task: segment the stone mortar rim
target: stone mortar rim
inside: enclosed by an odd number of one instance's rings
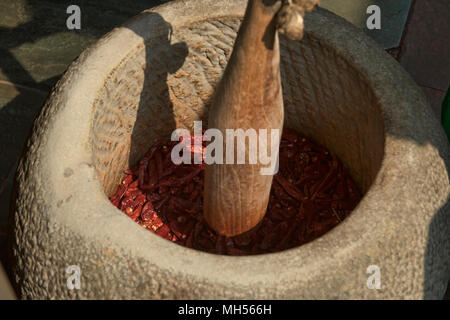
[[[231,257],[217,256],[184,248],[163,240],[143,229],[122,214],[110,204],[98,182],[90,153],[89,139],[90,113],[96,94],[92,88],[99,87],[111,68],[108,63],[115,67],[119,61],[144,40],[133,34],[127,27],[144,26],[150,12],[156,12],[175,27],[184,24],[189,20],[198,21],[202,17],[210,19],[217,16],[231,15],[242,16],[244,0],[232,0],[226,4],[209,0],[184,0],[170,3],[144,12],[107,34],[92,47],[84,52],[70,68],[58,84],[61,89],[59,100],[52,95],[47,102],[47,108],[59,108],[46,134],[49,138],[40,151],[47,160],[40,163],[41,169],[52,177],[51,181],[60,182],[63,170],[53,170],[71,166],[76,169],[72,179],[76,183],[90,181],[90,186],[78,195],[87,197],[85,202],[75,207],[84,218],[90,217],[89,211],[95,203],[98,213],[91,218],[111,217],[110,225],[121,224],[114,235],[103,225],[85,229],[77,225],[78,218],[62,214],[55,202],[69,198],[68,187],[58,191],[51,185],[47,187],[56,195],[54,203],[49,203],[49,214],[55,223],[65,223],[92,240],[106,237],[111,240],[111,248],[119,250],[128,249],[134,254],[159,266],[177,273],[187,273],[197,278],[206,278],[221,282],[238,282],[244,286],[271,279],[275,285],[282,281],[300,280],[307,274],[309,278],[319,275],[337,257],[350,259],[348,252],[362,245],[360,239],[375,236],[366,228],[353,226],[369,218],[375,225],[386,216],[374,214],[383,211],[383,207],[374,208],[373,204],[390,190],[404,190],[410,188],[395,180],[383,184],[380,174],[385,168],[387,162],[399,161],[404,157],[414,157],[418,146],[407,140],[405,153],[399,154],[394,153],[396,129],[412,131],[411,127],[405,128],[394,121],[385,126],[385,157],[375,181],[351,216],[333,230],[317,240],[300,247],[273,254],[245,257]],[[321,10],[313,14],[317,20],[306,17],[306,31],[319,36],[331,44],[337,52],[352,55],[348,50],[355,46],[368,51],[365,57],[353,55],[353,66],[363,73],[375,85],[375,96],[385,102],[398,102],[399,108],[395,110],[383,110],[390,119],[397,119],[400,114],[413,104],[415,108],[426,108],[427,104],[420,90],[394,60],[362,32],[338,17]],[[388,97],[383,94],[398,80],[405,81],[410,90],[414,91],[420,99],[414,101],[398,91],[398,97]],[[57,148],[66,153],[67,163],[59,165],[61,158],[56,159],[47,151],[68,142],[72,148]],[[272,270],[265,267],[281,261],[289,262],[274,280],[266,275]],[[78,134],[67,132],[63,117],[70,118],[81,126]],[[138,239],[153,242],[148,246],[136,247],[132,244]],[[127,48],[105,58],[118,43]],[[391,79],[382,78],[379,72],[370,72],[382,69],[391,73]],[[352,35],[345,42],[333,37],[337,34],[341,36]],[[157,257],[152,249],[166,252],[165,257]],[[193,9],[208,5],[213,8],[203,11]],[[339,32],[331,32],[334,27],[339,27]],[[106,60],[99,66],[98,59]],[[178,14],[186,14],[182,20]],[[335,244],[339,237],[341,244]],[[381,230],[375,235],[382,236]],[[371,62],[372,57],[376,63]]]

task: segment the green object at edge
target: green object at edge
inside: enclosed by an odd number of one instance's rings
[[[449,140],[450,142],[450,87],[449,87],[443,103],[442,106],[441,116],[443,128],[446,133]]]

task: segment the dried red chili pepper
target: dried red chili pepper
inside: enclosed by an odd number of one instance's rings
[[[202,211],[204,172],[204,164],[176,165],[171,162],[171,150],[178,142],[155,143],[135,167],[124,171],[125,176],[114,195],[110,199],[111,203],[117,207],[142,226],[166,239],[187,247],[219,254],[238,255],[258,254],[283,250],[304,244],[322,235],[346,218],[362,197],[354,182],[334,155],[330,155],[327,149],[318,145],[288,129],[284,129],[280,145],[280,170],[274,177],[267,213],[259,225],[245,234],[230,238],[219,236],[203,222]],[[202,141],[202,136],[192,136],[191,141],[191,150],[198,155],[203,154],[206,143]]]
[[[276,176],[275,174],[275,179],[283,188],[290,196],[299,201],[303,201],[305,197],[302,191],[301,191],[296,187],[289,182],[288,180],[281,176],[282,175],[277,174]]]

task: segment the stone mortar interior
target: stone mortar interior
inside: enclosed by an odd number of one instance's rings
[[[170,39],[167,25],[161,21],[161,26],[145,44],[136,48],[113,70],[98,93],[94,108],[91,136],[93,159],[101,185],[108,196],[114,193],[125,169],[135,164],[157,139],[168,140],[175,127],[192,129],[194,120],[204,120],[202,127],[206,128],[207,111],[211,97],[229,58],[241,20],[237,18],[225,18],[221,20],[208,20],[194,23],[174,31]],[[302,42],[290,41],[280,37],[282,82],[285,108],[285,125],[325,146],[339,157],[364,193],[370,188],[381,165],[384,151],[384,132],[383,117],[378,103],[363,74],[338,54],[326,43],[306,32]]]

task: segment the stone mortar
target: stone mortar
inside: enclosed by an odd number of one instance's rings
[[[18,169],[12,205],[9,249],[10,273],[18,295],[23,298],[108,298],[112,299],[173,298],[363,299],[400,298],[443,298],[450,271],[450,194],[449,179],[450,153],[447,141],[422,92],[403,69],[371,39],[342,19],[321,9],[305,16],[305,38],[300,42],[281,39],[283,91],[287,126],[325,145],[340,157],[364,193],[362,201],[345,221],[323,236],[303,246],[273,254],[243,257],[218,256],[185,248],[162,239],[141,227],[113,206],[108,199],[121,179],[123,170],[136,162],[157,138],[168,139],[173,128],[191,128],[195,119],[206,119],[210,98],[226,64],[246,5],[246,0],[187,0],[173,2],[144,12],[106,35],[74,62],[53,89],[36,121]],[[68,290],[66,268],[75,264],[81,268],[81,290]],[[381,290],[367,289],[367,267],[375,264],[381,269]]]

